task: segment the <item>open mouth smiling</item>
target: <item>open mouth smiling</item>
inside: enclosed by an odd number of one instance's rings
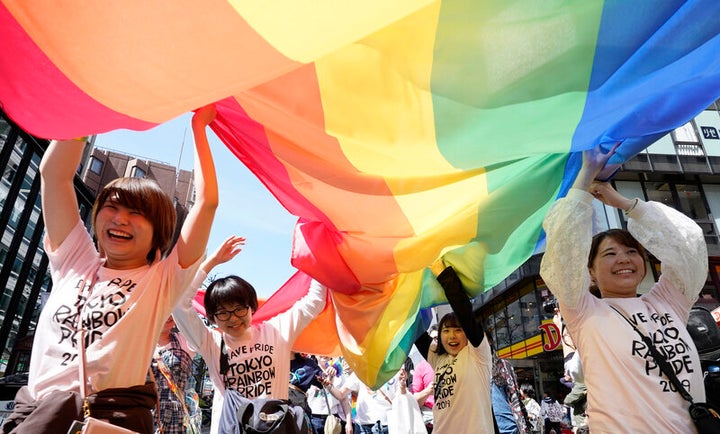
[[[117,239],[127,240],[132,239],[131,235],[125,232],[113,230],[108,230],[107,232],[110,238]]]

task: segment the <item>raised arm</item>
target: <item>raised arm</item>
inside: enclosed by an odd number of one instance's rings
[[[445,294],[452,309],[455,313],[469,342],[476,348],[480,345],[484,337],[484,330],[481,322],[476,320],[472,308],[472,304],[458,276],[452,267],[446,267],[437,277],[438,281],[444,289]]]
[[[244,237],[234,235],[229,237],[220,245],[216,251],[207,257],[205,261],[201,265],[201,270],[207,275],[209,275],[211,270],[218,265],[232,260],[236,255],[240,253],[245,243],[245,237]]]
[[[628,230],[648,251],[661,261],[662,272],[660,278],[662,282],[668,281],[672,282],[673,286],[687,297],[690,306],[695,302],[706,281],[708,268],[707,246],[705,240],[703,231],[697,223],[681,212],[657,202],[647,202],[639,201],[629,214]]]
[[[432,343],[432,339],[426,330],[416,339],[415,344],[416,347],[424,359],[428,360],[428,356]]]
[[[274,322],[281,332],[287,336],[288,342],[294,343],[297,337],[308,324],[322,312],[326,304],[328,293],[328,289],[321,283],[313,279],[310,284],[307,294],[295,302],[291,308],[277,315],[270,320]]]
[[[172,313],[173,318],[178,328],[187,341],[191,349],[200,353],[204,358],[208,356],[209,351],[206,347],[210,335],[210,331],[205,325],[198,315],[192,305],[192,296],[201,286],[207,276],[204,271],[201,269],[197,271],[196,275],[187,291],[188,297],[179,302]]]
[[[240,253],[241,249],[245,242],[245,238],[238,236],[230,236],[211,254],[207,257],[198,270],[194,279],[190,286],[184,295],[184,299],[177,305],[173,312],[173,316],[178,327],[193,348],[198,351],[201,351],[207,337],[208,333],[204,324],[198,316],[192,305],[192,301],[197,291],[212,269],[219,264],[227,262]]]
[[[41,186],[42,212],[46,228],[46,234],[52,249],[56,249],[65,239],[76,224],[79,218],[78,204],[74,187],[74,178],[85,144],[85,138],[59,141],[53,140],[44,154],[40,164]]]
[[[543,221],[543,227],[547,235],[545,252],[541,264],[540,274],[548,287],[565,308],[575,308],[590,284],[590,277],[586,265],[592,237],[592,220],[593,214],[591,188],[597,176],[614,153],[617,146],[616,144],[607,154],[598,147],[583,152],[583,164],[567,196],[555,202],[550,208]]]
[[[177,245],[179,262],[182,267],[187,267],[199,259],[205,251],[216,209],[219,202],[218,187],[215,168],[206,133],[206,127],[215,119],[216,113],[214,106],[206,106],[197,110],[192,119],[192,124],[195,146],[195,165],[194,169],[195,201],[189,212],[183,225]]]

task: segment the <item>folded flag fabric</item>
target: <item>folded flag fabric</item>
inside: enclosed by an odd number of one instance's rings
[[[429,266],[440,260],[456,269],[471,296],[496,286],[543,245],[541,222],[548,207],[567,190],[579,169],[579,151],[621,142],[613,164],[622,163],[671,130],[684,124],[720,97],[720,2],[712,0],[538,2],[533,0],[366,1],[262,2],[209,0],[205,2],[29,2],[2,0],[0,7],[0,102],[4,111],[30,133],[52,138],[74,137],[122,128],[145,129],[205,104],[216,101],[218,116],[212,127],[223,142],[297,219],[291,261],[303,274],[295,276],[262,307],[280,312],[304,293],[309,275],[332,288],[329,306],[296,344],[298,351],[342,354],[365,383],[378,388],[401,367],[416,336],[429,324],[428,308],[446,301]]]

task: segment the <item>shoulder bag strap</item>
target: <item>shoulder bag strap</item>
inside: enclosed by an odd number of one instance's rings
[[[328,411],[328,416],[332,415],[332,409],[329,403],[329,399],[327,395],[327,391],[324,386],[323,389],[323,393],[325,398]]]
[[[444,379],[447,372],[446,368],[439,376],[435,384],[433,392],[433,396],[435,401],[437,401],[439,396],[439,394],[443,379]]]
[[[382,385],[378,390],[378,391],[388,403],[392,404],[392,400],[390,400],[388,396],[382,390]]]
[[[224,340],[224,336],[221,336],[220,357],[219,363],[220,373],[223,377],[224,380],[229,369],[229,358],[226,351],[226,345]]]
[[[248,426],[252,428],[252,425],[248,424],[254,413],[254,403],[249,399],[243,399],[240,404],[236,413],[238,423],[241,428],[242,432],[246,432],[245,430]]]
[[[86,362],[86,356],[85,351],[86,347],[85,342],[86,336],[83,324],[83,319],[82,312],[86,303],[89,299],[96,280],[96,276],[93,276],[87,289],[88,290],[83,289],[85,299],[85,303],[78,303],[77,313],[78,311],[79,353],[79,371],[80,393],[83,400],[83,416],[85,420],[91,416],[90,411],[90,407],[88,399],[87,377],[85,372]]]
[[[88,399],[87,380],[85,369],[86,362],[85,347],[84,340],[85,342],[85,332],[82,323],[82,318],[80,315],[79,323],[80,327],[79,334],[80,334],[79,338],[80,342],[79,347],[80,356],[79,361],[79,370],[80,390],[81,396],[83,399],[83,415],[86,420],[90,415],[90,408]]]
[[[657,349],[650,338],[641,332],[632,321],[631,321],[613,306],[609,305],[615,312],[628,322],[641,338],[644,343],[649,349],[650,353],[660,369],[666,376],[684,399],[692,404],[693,400],[691,395],[687,391],[675,374],[673,369],[666,359]]]

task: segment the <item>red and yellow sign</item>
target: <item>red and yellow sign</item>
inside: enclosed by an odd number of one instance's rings
[[[544,320],[538,328],[543,332],[508,347],[498,350],[498,356],[502,358],[522,359],[542,353],[557,350],[562,348],[562,342],[560,330],[551,320]]]

